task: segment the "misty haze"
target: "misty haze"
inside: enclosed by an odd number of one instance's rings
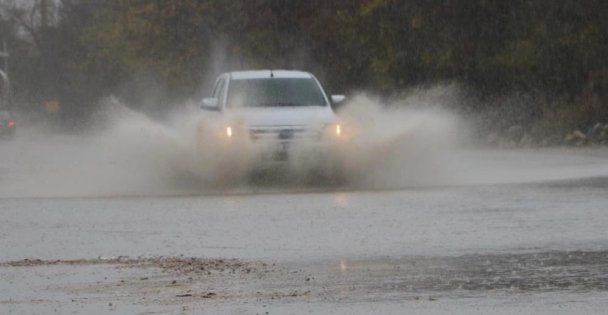
[[[608,297],[608,5],[602,0],[427,1],[367,0],[342,1],[226,0],[145,1],[101,0],[0,0],[0,313],[167,314],[606,314]]]

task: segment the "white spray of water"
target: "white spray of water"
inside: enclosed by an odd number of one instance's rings
[[[171,183],[173,176],[184,170],[183,156],[187,145],[179,134],[173,130],[153,121],[144,115],[133,111],[110,100],[103,114],[96,117],[106,122],[102,130],[78,136],[53,133],[23,124],[19,130],[17,138],[6,144],[2,160],[0,191],[2,196],[92,196],[175,193]]]
[[[248,170],[251,166],[251,147],[246,141],[227,150],[218,150],[222,145],[212,130],[220,130],[224,122],[203,113],[195,106],[185,106],[164,123],[158,122],[141,113],[129,109],[116,100],[109,97],[106,108],[99,117],[104,122],[99,130],[78,136],[55,134],[37,131],[32,128],[20,128],[17,139],[2,144],[0,159],[0,197],[91,196],[194,194],[220,189],[258,190],[257,183],[247,180]],[[563,166],[572,162],[567,157],[556,162],[557,166],[535,173],[525,166],[548,162],[547,154],[522,156],[512,152],[480,152],[461,149],[459,145],[466,136],[466,124],[445,109],[451,99],[450,89],[443,88],[419,91],[385,107],[377,100],[363,95],[355,97],[338,113],[351,140],[333,149],[334,156],[346,180],[345,187],[368,188],[395,188],[512,182],[567,178],[592,174],[608,174],[605,151],[592,161],[586,159],[574,161],[586,167],[574,169]],[[297,179],[278,183],[275,187],[289,185],[302,188],[302,182]],[[301,167],[296,156],[291,166],[299,170],[293,174],[300,176]],[[313,179],[306,182],[307,187],[322,184]],[[518,159],[499,159],[506,154],[517,155]]]
[[[440,104],[428,104],[416,103],[416,109],[411,104],[411,99],[406,99],[388,108],[383,107],[380,102],[365,96],[358,96],[340,114],[343,120],[355,130],[355,136],[351,144],[344,147],[340,153],[348,174],[353,175],[353,184],[365,187],[392,188],[433,185],[439,185],[447,175],[450,152],[457,148],[463,133],[463,126],[456,116],[440,108]]]

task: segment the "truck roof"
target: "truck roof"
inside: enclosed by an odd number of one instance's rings
[[[228,73],[233,80],[254,79],[260,79],[273,77],[276,78],[313,78],[312,74],[303,71],[289,70],[253,70],[251,71],[236,71]]]

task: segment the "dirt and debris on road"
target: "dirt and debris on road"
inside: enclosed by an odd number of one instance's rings
[[[217,303],[252,303],[309,297],[313,289],[310,277],[303,274],[303,270],[291,270],[283,266],[256,261],[186,257],[168,257],[132,258],[124,256],[108,258],[61,260],[28,259],[0,262],[0,278],[12,289],[11,294],[0,300],[0,305],[14,306],[19,305],[30,307],[53,304],[58,301],[79,303],[90,309],[105,304],[111,309],[115,309],[117,305],[129,305],[133,307],[145,307],[159,308],[180,305],[196,305],[204,302]],[[36,296],[45,296],[41,301]]]
[[[187,257],[158,257],[132,258],[125,256],[91,259],[54,260],[28,259],[0,262],[0,267],[25,267],[48,266],[93,265],[115,265],[118,267],[136,267],[140,268],[153,267],[159,268],[164,272],[172,271],[179,274],[200,273],[205,273],[213,271],[229,271],[233,273],[240,272],[244,272],[248,273],[255,271],[266,270],[270,266],[261,262],[247,262],[236,259],[218,259]]]
[[[79,281],[52,285],[49,289],[62,291],[71,299],[86,295],[89,303],[131,303],[137,305],[196,305],[210,299],[221,303],[262,303],[281,300],[304,300],[310,302],[354,302],[362,300],[385,301],[432,301],[488,295],[488,291],[498,295],[561,292],[608,292],[608,251],[553,251],[548,252],[526,252],[515,254],[470,254],[458,256],[427,256],[381,257],[350,260],[282,263],[278,265],[255,261],[185,257],[130,258],[126,257],[66,260],[49,260],[27,259],[0,263],[0,276],[22,269],[45,275],[52,282],[59,283],[58,278],[86,271],[95,266],[103,265],[107,266],[95,281]]]

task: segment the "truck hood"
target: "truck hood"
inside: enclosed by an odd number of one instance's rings
[[[228,112],[228,117],[234,119],[243,120],[249,127],[300,126],[306,126],[327,124],[335,121],[335,115],[329,106],[304,106],[300,107],[266,107],[246,108]]]

